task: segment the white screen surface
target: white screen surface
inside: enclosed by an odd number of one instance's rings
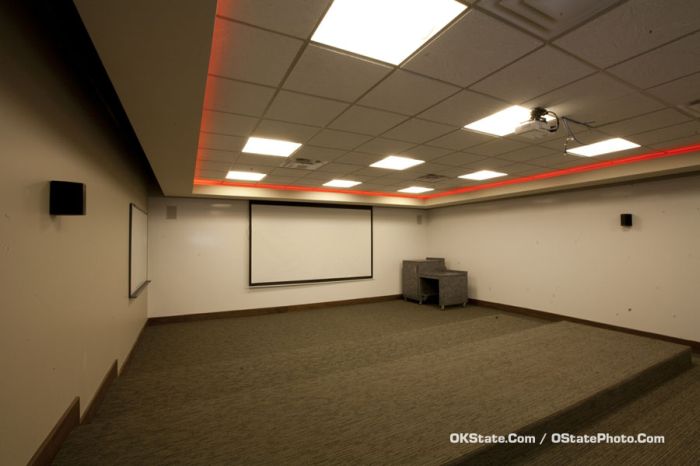
[[[324,206],[305,206],[256,203],[252,202],[250,206],[250,285],[271,285],[364,278],[372,278],[372,208],[348,208]]]
[[[130,207],[130,254],[129,263],[130,267],[129,272],[129,293],[130,297],[135,297],[137,293],[148,280],[147,275],[147,214],[132,204]]]

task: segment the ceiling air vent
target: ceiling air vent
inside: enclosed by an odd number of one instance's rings
[[[305,158],[295,158],[287,161],[282,167],[287,168],[301,169],[310,170],[315,170],[320,167],[326,164],[326,161],[316,160]]]
[[[418,181],[429,182],[431,183],[438,182],[445,180],[447,177],[442,175],[432,174],[427,174],[415,179]]]

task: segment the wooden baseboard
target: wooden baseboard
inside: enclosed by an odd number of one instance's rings
[[[42,443],[28,463],[28,466],[41,466],[50,465],[71,431],[80,424],[80,401],[79,397],[75,397],[46,438]]]
[[[148,319],[146,319],[143,324],[142,327],[129,352],[122,362],[118,369],[118,375],[122,375],[127,367],[130,361],[135,349],[139,342],[148,323]]]
[[[107,389],[118,376],[118,371],[117,369],[118,365],[117,360],[115,360],[105,375],[93,398],[86,409],[81,418],[80,424],[86,424],[91,422],[100,405],[106,394]]]
[[[402,295],[388,295],[384,296],[363,298],[326,302],[284,306],[248,309],[233,311],[226,311],[195,314],[188,314],[172,316],[152,317],[148,319],[148,325],[172,323],[225,318],[257,316],[271,314],[301,311],[336,306],[340,306],[381,302],[400,299]]]
[[[642,331],[614,325],[602,323],[584,319],[521,307],[470,298],[470,304],[497,309],[543,319],[556,321],[563,320],[597,327],[661,340],[692,347],[693,352],[700,353],[700,342],[692,340],[688,340],[650,332]]]

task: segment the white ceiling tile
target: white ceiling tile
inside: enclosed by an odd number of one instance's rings
[[[456,152],[434,159],[433,162],[443,165],[456,166],[462,166],[481,160],[485,158],[484,156],[462,152]]]
[[[700,122],[696,121],[688,121],[688,122],[660,129],[644,132],[630,136],[628,139],[638,144],[649,146],[681,138],[695,138],[700,142]]]
[[[384,157],[380,155],[374,154],[369,154],[357,152],[348,152],[334,161],[336,162],[362,166],[363,168],[368,166]]]
[[[556,49],[546,46],[520,59],[514,63],[475,84],[470,88],[516,104],[540,95],[595,72],[594,68]]]
[[[414,118],[408,120],[383,134],[387,137],[417,143],[424,143],[453,131],[456,127]]]
[[[358,170],[360,167],[357,165],[342,163],[332,162],[322,166],[315,170],[316,173],[326,173],[330,175],[343,175],[350,174]]]
[[[616,66],[608,71],[641,88],[648,88],[700,71],[700,32],[688,36]]]
[[[373,182],[377,182],[381,184],[383,183],[379,180],[387,176],[387,170],[383,169],[366,166],[366,167],[360,169],[352,173],[353,176],[364,177],[371,177]]]
[[[516,150],[498,155],[498,158],[515,162],[524,162],[551,154],[555,151],[550,148],[539,146],[527,146]]]
[[[548,155],[527,161],[529,165],[531,165],[549,168],[567,162],[567,159],[576,156],[565,154],[562,151],[557,153],[552,153]],[[594,158],[585,158],[592,163],[594,160]],[[582,158],[581,156],[576,158]]]
[[[407,69],[462,86],[467,86],[541,45],[542,42],[478,11],[471,10],[442,34],[430,43],[405,65]]]
[[[330,4],[332,0],[217,0],[217,14],[229,18],[302,38],[308,38]]]
[[[234,152],[217,150],[203,149],[198,149],[198,156],[197,160],[204,161],[214,161],[227,162],[232,163],[240,154],[240,152]]]
[[[345,149],[350,150],[371,139],[371,136],[328,129],[324,129],[310,140],[309,143],[319,146],[340,149]]]
[[[469,148],[469,152],[474,154],[488,156],[493,156],[513,151],[517,149],[528,147],[528,145],[524,143],[504,138],[496,138],[491,141]]]
[[[288,159],[281,157],[268,156],[249,154],[243,153],[236,159],[235,164],[255,166],[277,167],[283,164]]]
[[[473,92],[465,90],[451,97],[431,108],[419,114],[420,118],[453,125],[460,127],[507,107],[508,105],[502,101]]]
[[[297,178],[304,176],[306,174],[306,170],[280,167],[271,170],[271,175],[278,176]]]
[[[626,2],[555,41],[555,44],[600,67],[606,67],[622,61],[698,29],[698,19],[700,15],[700,3],[696,0],[674,0],[670,2],[654,0],[634,0]]]
[[[331,161],[336,159],[345,153],[345,151],[336,149],[321,147],[306,145],[304,145],[294,153],[294,158],[307,158],[313,160]]]
[[[509,175],[515,175],[522,176],[526,173],[531,173],[541,168],[539,167],[528,164],[520,163],[515,163],[517,164],[504,165],[498,170]]]
[[[267,176],[261,180],[261,183],[269,184],[284,185],[296,185],[300,178],[295,176],[282,176],[276,175],[273,171],[273,174]]]
[[[673,105],[684,105],[696,100],[700,99],[700,72],[650,89],[649,88],[648,92]]]
[[[315,95],[348,101],[354,101],[391,71],[391,67],[364,60],[359,58],[323,48],[312,44],[307,47],[284,84],[284,88]]]
[[[403,151],[402,154],[411,157],[426,161],[434,159],[445,155],[452,152],[452,150],[424,145],[419,145]]]
[[[478,144],[491,140],[493,136],[477,133],[462,129],[460,129],[436,139],[430,141],[429,145],[455,150],[459,150],[474,146]]]
[[[212,149],[228,151],[240,151],[245,144],[247,138],[238,136],[223,135],[219,134],[200,132],[199,143],[199,148],[206,149]]]
[[[249,136],[259,120],[256,118],[233,114],[213,111],[204,110],[202,118],[202,130],[208,132],[240,136]]]
[[[373,154],[383,155],[396,154],[402,153],[406,149],[415,145],[414,143],[383,138],[375,138],[359,146],[354,150],[358,151]]]
[[[592,102],[586,108],[582,108],[577,113],[579,121],[583,121],[590,122],[595,126],[603,125],[612,122],[626,119],[664,108],[664,105],[656,100],[639,93],[633,93],[611,99],[606,102]]]
[[[266,117],[276,119],[317,126],[324,126],[344,110],[347,106],[347,104],[336,101],[305,95],[282,90],[275,98],[272,104],[266,113]]]
[[[262,137],[276,139],[286,140],[299,143],[305,143],[321,129],[319,127],[303,125],[272,120],[262,120],[253,134],[257,137]]]
[[[200,160],[197,163],[197,168],[200,170],[222,171],[226,171],[231,167],[231,162],[222,161]]]
[[[599,128],[602,131],[613,136],[621,137],[642,132],[674,125],[681,123],[690,119],[689,117],[673,109],[666,109],[606,125]]]
[[[587,122],[593,109],[604,121],[612,121],[603,115],[605,111],[615,112],[619,110],[611,107],[610,102],[611,100],[636,92],[633,88],[620,82],[613,78],[599,73],[594,75],[587,77],[529,101],[526,105],[530,108],[540,106],[555,112],[561,117],[567,116],[579,121]]]
[[[274,89],[247,83],[216,77],[208,76],[205,97],[205,109],[210,110],[216,110],[252,116],[261,116],[274,94]]]
[[[409,115],[413,115],[421,111],[443,99],[457,92],[460,88],[435,80],[424,77],[399,69],[373,89],[358,102],[361,104]]]
[[[215,22],[209,71],[213,75],[222,76],[266,85],[277,86],[281,81],[302,45],[302,41],[223,19],[217,18]]]
[[[695,145],[700,143],[700,136],[696,135],[682,138],[669,140],[665,141],[662,143],[654,144],[649,147],[656,149],[664,149],[675,148],[684,146],[689,145]]]
[[[227,170],[199,170],[197,173],[197,178],[221,180],[224,179],[227,173]]]
[[[492,170],[497,171],[501,168],[505,166],[512,165],[512,162],[498,159],[493,157],[488,157],[472,163],[466,165],[462,167],[466,171],[460,175],[468,173],[475,171],[484,170]]]
[[[355,105],[345,112],[330,125],[331,128],[372,135],[379,135],[404,120],[405,116],[394,113],[372,109]]]
[[[253,163],[249,163],[237,161],[230,168],[230,170],[239,171],[248,171],[266,174],[269,174],[274,168],[273,166],[269,166],[258,164]]]

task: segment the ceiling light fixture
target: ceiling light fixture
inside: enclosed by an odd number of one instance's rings
[[[235,180],[254,181],[259,181],[264,178],[266,174],[254,172],[240,171],[229,171],[226,176],[227,179]]]
[[[480,181],[498,177],[504,176],[508,175],[505,173],[488,170],[481,170],[479,171],[459,176],[459,178]]]
[[[249,138],[241,152],[263,155],[287,157],[296,151],[302,144],[288,141],[264,138],[256,137],[249,137]]]
[[[523,106],[512,106],[486,117],[464,126],[465,129],[497,136],[502,136],[513,133],[516,131],[520,124],[529,120],[531,116],[531,111]]]
[[[356,186],[362,183],[361,182],[348,180],[334,179],[322,185],[324,186],[331,187],[344,188],[348,188]]]
[[[454,0],[334,0],[331,6],[311,38],[313,41],[396,65],[403,61],[468,7]]]
[[[390,155],[381,160],[370,165],[370,167],[379,168],[398,170],[404,170],[420,164],[424,163],[424,161],[405,157]]]
[[[631,149],[640,147],[640,145],[621,138],[612,138],[606,140],[600,141],[596,143],[580,146],[567,150],[567,153],[587,157],[591,157],[609,153]]]
[[[435,190],[432,188],[420,187],[416,186],[412,186],[410,187],[398,190],[398,192],[414,194],[419,194]]]

